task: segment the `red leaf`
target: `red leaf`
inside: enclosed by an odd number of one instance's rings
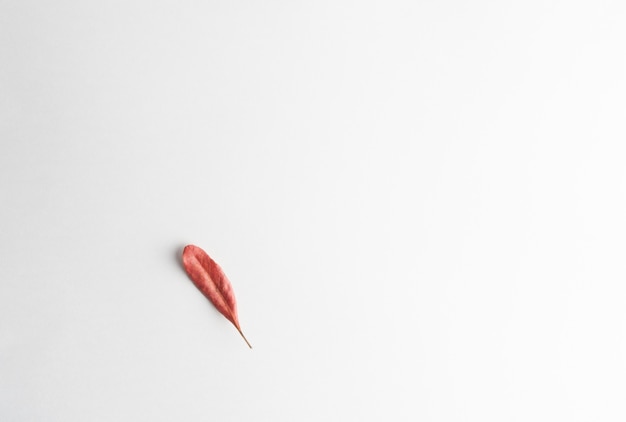
[[[250,348],[252,347],[244,335],[240,327],[238,319],[236,301],[232,285],[221,268],[205,251],[198,247],[193,245],[188,245],[184,248],[183,255],[183,264],[186,271],[190,278],[196,286],[211,303],[215,306],[217,310],[229,320],[237,329]]]

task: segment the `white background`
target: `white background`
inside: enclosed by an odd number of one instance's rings
[[[626,153],[626,7],[622,1],[309,1],[0,1],[0,421],[626,421]],[[187,242],[201,246],[222,265],[235,287],[242,327],[255,349],[250,351],[234,329],[195,288],[181,268],[179,254]]]

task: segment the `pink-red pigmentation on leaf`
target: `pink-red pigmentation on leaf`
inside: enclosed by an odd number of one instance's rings
[[[236,300],[232,286],[230,282],[221,268],[205,251],[194,245],[187,245],[183,251],[183,265],[188,275],[195,285],[210,302],[214,305],[216,309],[234,325],[250,348],[252,347],[242,332],[238,319]]]

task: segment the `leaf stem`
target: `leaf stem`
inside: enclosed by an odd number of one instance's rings
[[[252,347],[250,343],[248,341],[240,328],[236,327],[239,332],[244,340],[245,340],[246,344],[248,345],[251,350],[252,348]]]

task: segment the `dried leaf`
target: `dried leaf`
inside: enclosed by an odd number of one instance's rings
[[[237,329],[250,348],[252,347],[242,332],[238,319],[236,301],[232,285],[221,268],[205,251],[198,247],[193,245],[188,245],[184,248],[183,255],[183,264],[186,271],[190,278],[196,286],[211,303],[215,306],[217,310],[229,320]]]

